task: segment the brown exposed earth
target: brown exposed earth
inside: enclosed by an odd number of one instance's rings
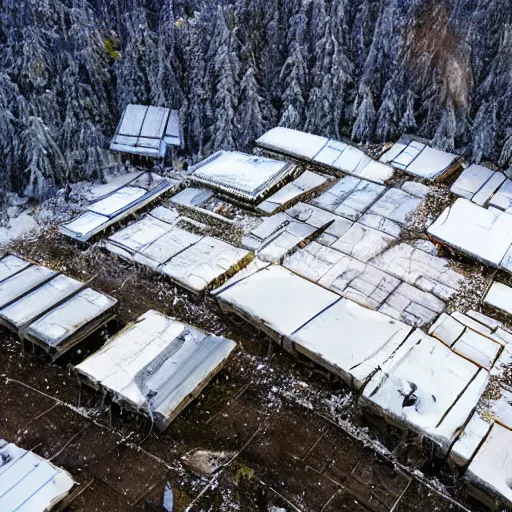
[[[221,511],[352,511],[416,511],[483,510],[463,494],[462,484],[443,461],[436,460],[425,441],[377,424],[378,438],[369,433],[368,418],[359,418],[351,392],[314,365],[292,358],[246,324],[221,313],[213,299],[188,295],[164,279],[102,252],[95,246],[84,248],[68,243],[51,229],[35,240],[18,243],[13,249],[20,255],[84,281],[92,279],[92,286],[119,299],[118,319],[51,365],[41,357],[21,350],[21,343],[6,331],[0,331],[0,436],[35,452],[68,470],[79,484],[58,510],[111,512],[137,510],[160,511],[163,488],[169,481],[174,495],[174,510]],[[163,433],[157,432],[149,421],[110,405],[103,397],[79,385],[71,367],[98,348],[113,332],[151,308],[239,342],[239,347],[234,357],[202,393]],[[205,476],[188,470],[185,459],[198,450],[227,453],[215,473]]]

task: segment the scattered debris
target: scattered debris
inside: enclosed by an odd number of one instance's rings
[[[229,461],[237,453],[233,452],[215,452],[203,450],[199,450],[183,458],[183,462],[189,469],[198,474],[209,477],[219,470],[219,468]]]

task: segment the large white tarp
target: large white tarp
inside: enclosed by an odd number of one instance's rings
[[[339,300],[339,296],[279,266],[271,265],[228,287],[224,287],[216,295],[222,307],[237,313],[259,328],[263,330],[275,340],[280,341],[282,336],[288,336],[330,305]]]
[[[402,322],[393,320],[381,313],[367,309],[347,299],[341,299],[320,313],[303,326],[289,336],[296,350],[325,367],[356,389],[360,389],[377,369],[386,363],[406,339],[412,328]]]

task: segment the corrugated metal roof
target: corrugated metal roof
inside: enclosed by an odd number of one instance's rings
[[[193,167],[191,178],[195,181],[230,194],[250,202],[256,201],[287,178],[295,169],[294,165],[278,160],[232,151],[219,151]]]

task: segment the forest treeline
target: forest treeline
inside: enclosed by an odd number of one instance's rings
[[[196,159],[220,148],[245,149],[266,130],[278,124],[332,137],[347,136],[358,142],[394,141],[404,132],[417,133],[447,151],[466,147],[474,161],[490,160],[505,168],[512,158],[512,12],[510,0],[145,0],[3,0],[0,9],[0,189],[42,198],[70,182],[100,177],[118,159],[106,150],[120,113],[127,102],[169,106],[182,110],[188,155]]]

